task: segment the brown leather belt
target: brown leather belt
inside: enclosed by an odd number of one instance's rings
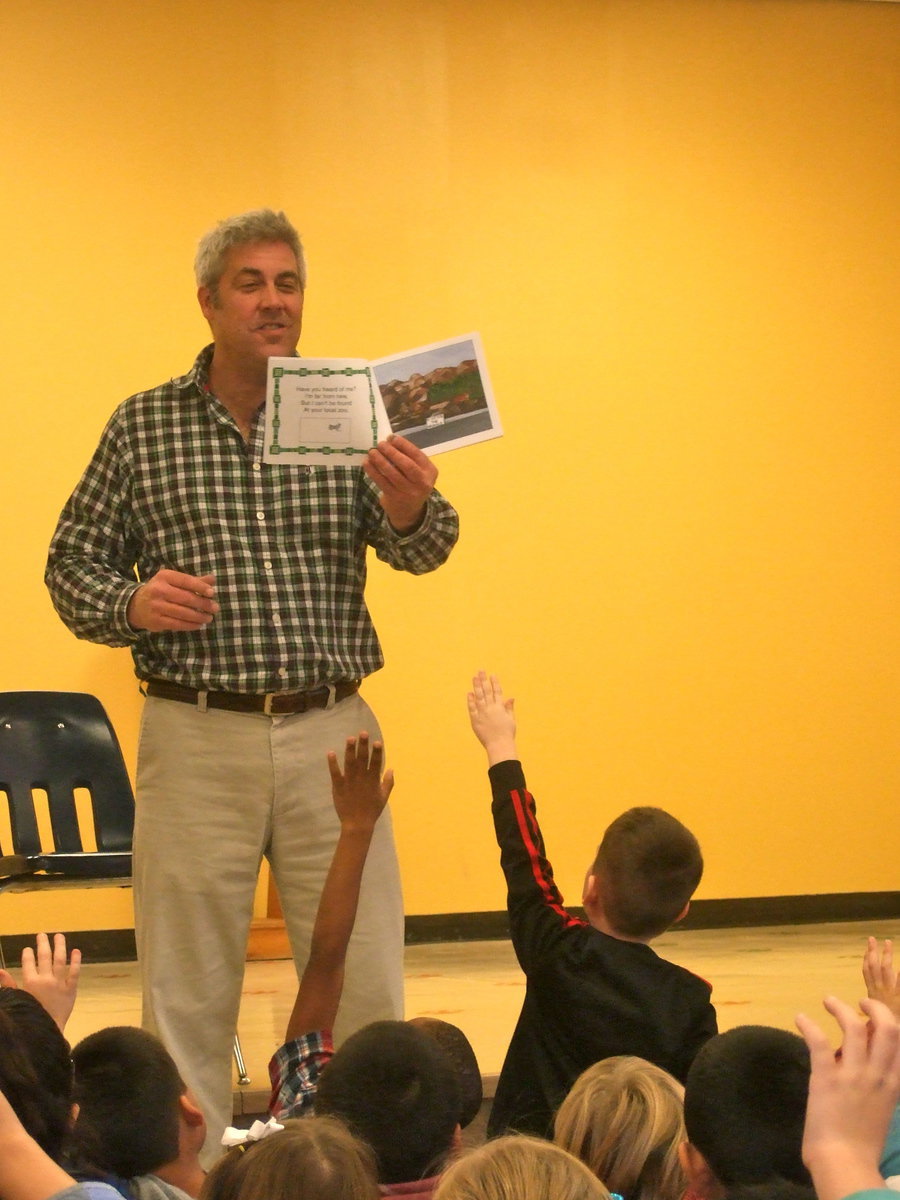
[[[201,709],[208,707],[246,713],[263,713],[267,715],[290,715],[302,713],[312,709],[324,709],[347,698],[359,690],[360,680],[345,680],[304,692],[290,692],[261,694],[203,691],[161,679],[145,680],[145,695],[192,704]]]

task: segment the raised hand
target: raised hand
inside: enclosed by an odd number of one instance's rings
[[[898,971],[894,968],[892,952],[892,940],[886,939],[880,949],[876,938],[869,936],[863,960],[863,974],[869,998],[880,1001],[892,1011],[896,1019],[900,1022],[900,982]]]
[[[467,697],[469,717],[474,733],[487,751],[489,763],[493,764],[518,757],[516,742],[516,723],[514,713],[514,700],[505,698],[498,678],[481,670],[473,679],[473,686]]]
[[[26,946],[22,953],[22,988],[37,999],[53,1019],[63,1033],[75,1002],[81,963],[81,951],[74,948],[67,959],[66,937],[60,933],[54,935],[52,950],[49,937],[44,932],[36,935],[36,950]],[[2,970],[0,974],[0,986],[17,987],[16,981],[8,971]]]
[[[812,1175],[818,1200],[838,1200],[854,1191],[885,1187],[878,1168],[888,1129],[900,1094],[900,1026],[887,1006],[868,998],[860,1003],[869,1020],[868,1024],[848,1005],[830,996],[823,1003],[841,1027],[843,1040],[840,1057],[835,1055],[824,1031],[803,1013],[795,1021],[810,1050],[811,1075],[803,1144],[803,1158]]]
[[[378,740],[369,747],[369,734],[361,731],[358,737],[348,737],[345,748],[343,771],[339,767],[336,752],[330,751],[327,756],[335,808],[343,829],[357,827],[372,828],[386,805],[394,784],[393,770],[388,770],[382,775],[384,753],[382,743]]]

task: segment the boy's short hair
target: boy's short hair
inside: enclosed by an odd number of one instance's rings
[[[483,1081],[473,1047],[465,1034],[458,1026],[440,1019],[431,1017],[410,1018],[407,1023],[421,1030],[434,1040],[449,1059],[455,1070],[460,1089],[460,1103],[459,1124],[464,1130],[479,1112],[483,1101]]]
[[[698,886],[703,870],[703,859],[697,839],[681,822],[662,809],[643,806],[629,809],[613,821],[603,835],[592,870],[597,882],[604,913],[615,933],[629,937],[649,939],[662,933],[676,921]]]
[[[87,1164],[126,1179],[152,1172],[177,1158],[179,1151],[180,1112],[179,1099],[187,1089],[171,1056],[157,1037],[137,1027],[108,1027],[85,1038],[71,1052],[75,1070],[75,1099],[80,1107],[73,1134],[75,1153]]]
[[[449,1153],[460,1114],[460,1091],[454,1068],[439,1046],[422,1031],[403,1021],[381,1021],[370,1024],[349,1037],[326,1067],[319,1081],[316,1100],[316,1115],[332,1115],[343,1121],[355,1135],[367,1142],[376,1154],[381,1184],[406,1183],[438,1173]]]
[[[773,1027],[746,1025],[715,1036],[700,1049],[689,1070],[685,1087],[685,1122],[688,1141],[701,1153],[720,1184],[727,1188],[739,1185],[765,1183],[778,1178],[809,1186],[812,1180],[800,1157],[810,1075],[809,1051],[802,1037]]]

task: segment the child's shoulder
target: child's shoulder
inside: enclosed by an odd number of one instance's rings
[[[700,976],[665,957],[651,944],[617,937],[596,928],[587,922],[579,923],[579,933],[575,936],[581,944],[586,967],[593,961],[596,970],[606,973],[612,971],[643,981],[651,980],[660,985],[664,983],[708,996],[712,986]]]

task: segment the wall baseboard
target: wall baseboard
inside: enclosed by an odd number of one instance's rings
[[[900,919],[900,891],[895,891],[695,900],[688,915],[678,928],[689,929],[706,929]],[[406,944],[413,945],[431,943],[505,939],[509,936],[506,911],[412,915],[406,917]],[[68,945],[80,947],[86,962],[133,961],[136,957],[134,930],[129,929],[66,932]],[[7,964],[17,965],[25,945],[34,945],[34,935],[15,934],[2,937],[2,946]],[[581,908],[569,907],[574,915],[583,915]]]

